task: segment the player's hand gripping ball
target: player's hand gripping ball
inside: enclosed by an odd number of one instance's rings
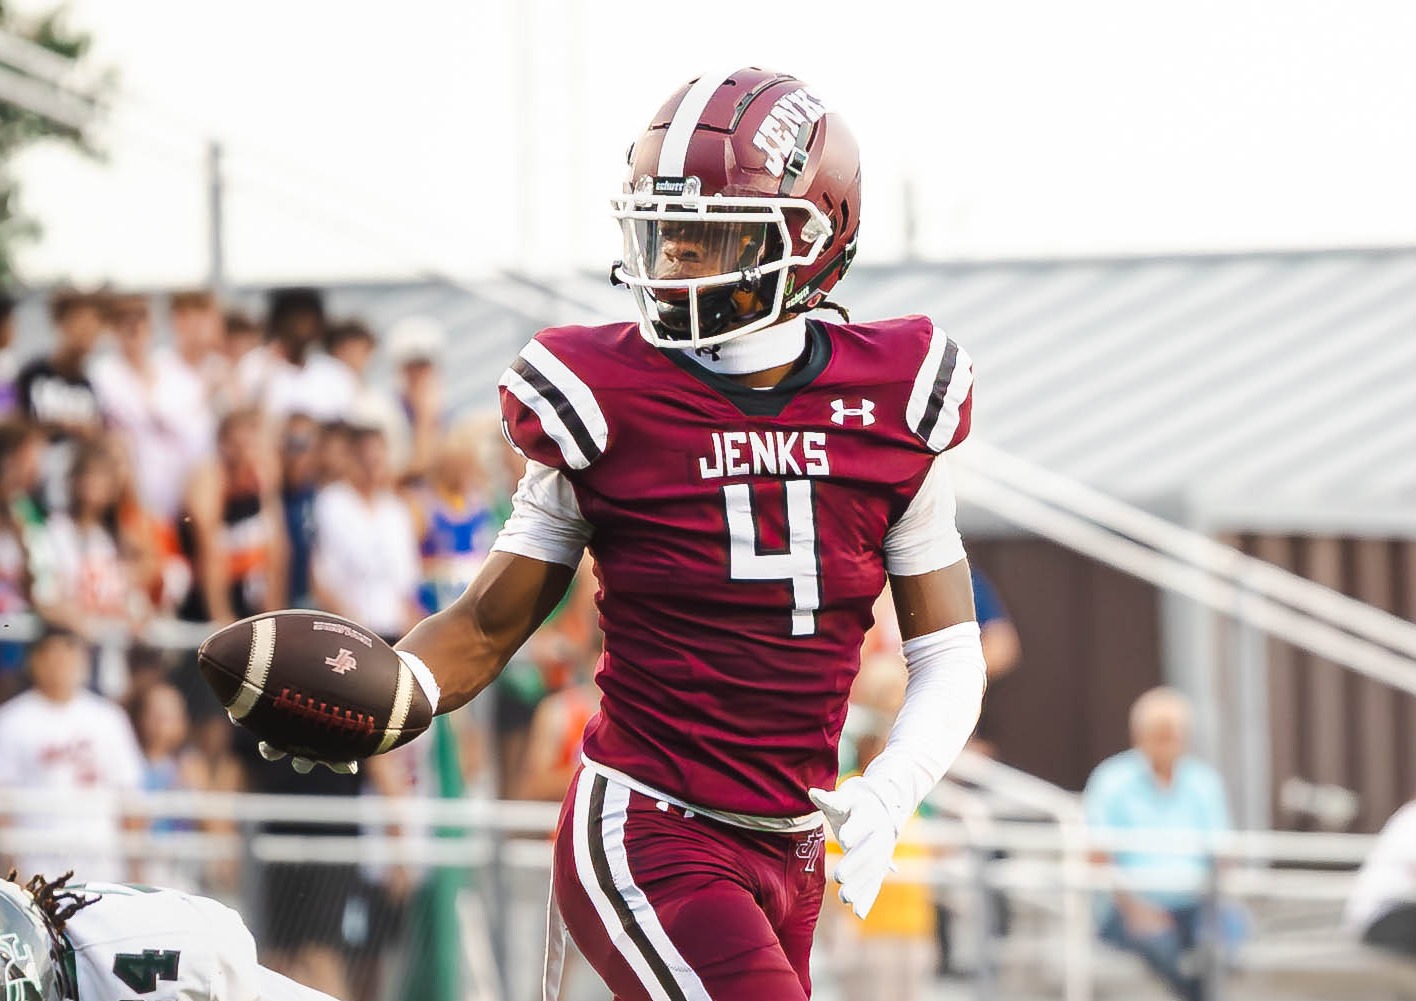
[[[308,771],[318,760],[339,771],[354,771],[353,762],[400,746],[427,730],[439,699],[438,686],[425,666],[413,656],[398,653],[372,632],[342,617],[317,611],[291,610],[255,615],[214,632],[197,650],[201,672],[234,721],[262,740],[261,752],[269,761],[291,754],[297,770]]]

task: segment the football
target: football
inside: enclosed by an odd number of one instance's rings
[[[335,615],[311,610],[287,610],[253,616],[220,629],[207,638],[198,651],[199,669],[234,721],[267,742],[292,754],[332,761],[350,761],[381,753],[410,741],[429,727],[435,708],[412,671],[384,641],[356,623]]]

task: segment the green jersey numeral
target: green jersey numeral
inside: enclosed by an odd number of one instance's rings
[[[157,990],[159,981],[177,981],[178,975],[180,952],[168,950],[144,950],[140,953],[122,953],[115,955],[112,971],[126,986],[141,994],[151,993]]]

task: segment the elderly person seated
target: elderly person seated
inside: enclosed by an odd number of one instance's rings
[[[1207,906],[1205,891],[1212,862],[1204,852],[1208,837],[1229,830],[1230,824],[1222,782],[1216,770],[1188,754],[1191,719],[1190,701],[1173,688],[1155,688],[1143,694],[1132,706],[1130,721],[1132,748],[1104,760],[1091,774],[1083,794],[1088,820],[1094,828],[1126,833],[1156,832],[1155,846],[1146,850],[1126,844],[1109,858],[1120,872],[1114,892],[1100,909],[1102,939],[1116,946],[1138,953],[1179,998],[1197,1001],[1205,996],[1198,946],[1208,942],[1231,948],[1240,939],[1245,918],[1235,907]]]

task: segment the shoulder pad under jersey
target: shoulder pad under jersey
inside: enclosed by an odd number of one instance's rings
[[[598,459],[609,445],[609,429],[605,415],[588,381],[594,374],[585,370],[593,365],[594,352],[614,349],[594,345],[596,331],[580,328],[550,328],[539,333],[523,349],[499,381],[503,430],[513,447],[528,458],[564,471],[582,471]],[[587,344],[575,343],[582,338]]]
[[[974,382],[972,359],[962,347],[925,317],[918,316],[910,326],[914,349],[909,355],[914,374],[905,414],[907,426],[933,453],[943,452],[961,443],[970,432]]]

